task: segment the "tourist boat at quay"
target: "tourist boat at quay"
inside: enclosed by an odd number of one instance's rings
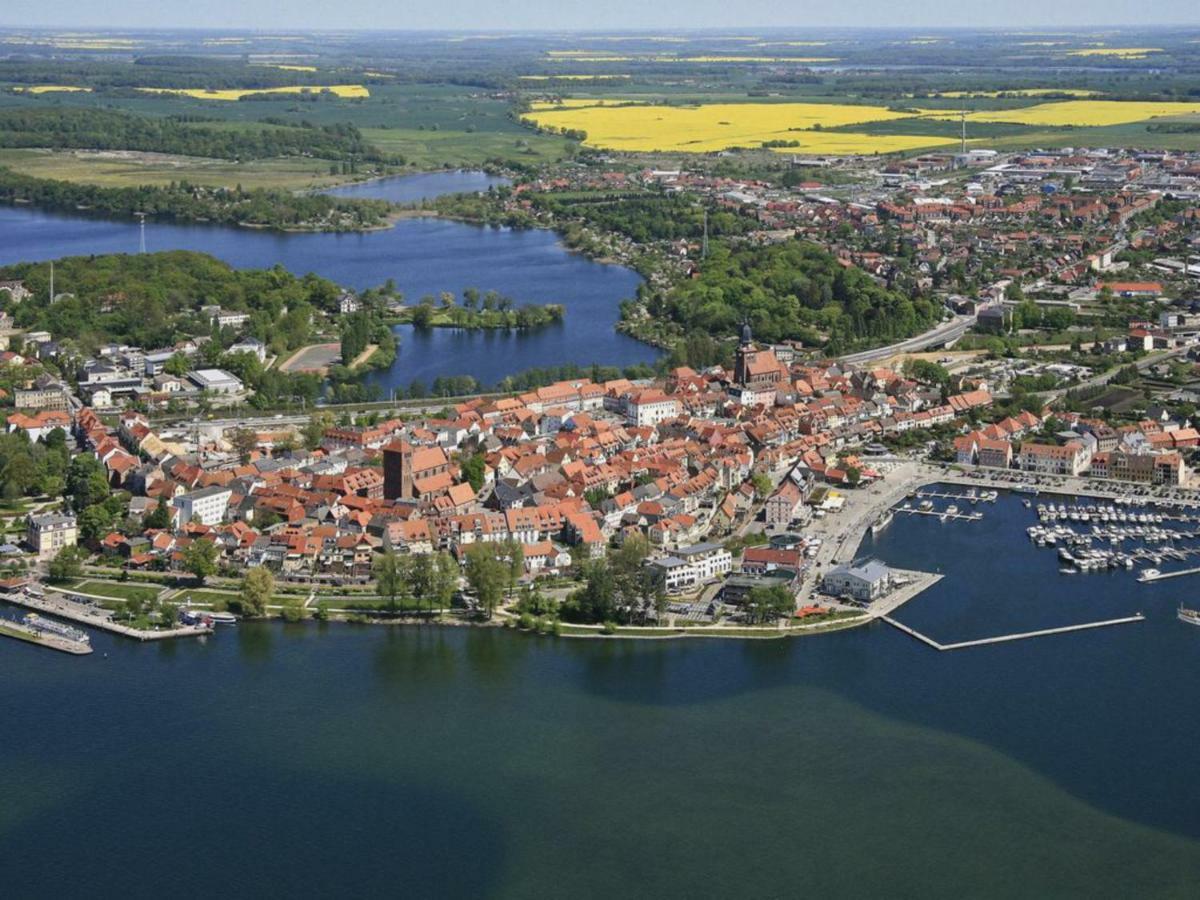
[[[44,618],[35,613],[29,613],[24,617],[23,621],[26,626],[37,633],[55,636],[79,645],[90,645],[90,636],[87,632],[52,619]]]
[[[870,529],[872,536],[876,536],[890,525],[894,517],[893,511],[888,509],[872,524]]]

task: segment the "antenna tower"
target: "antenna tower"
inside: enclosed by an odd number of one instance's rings
[[[139,253],[144,255],[147,251],[146,249],[145,230],[145,221],[146,213],[142,212],[135,213],[139,221]]]

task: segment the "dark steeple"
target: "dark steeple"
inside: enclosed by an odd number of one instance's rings
[[[744,321],[741,330],[741,344],[744,346],[752,344],[752,334],[750,325],[748,321]]]

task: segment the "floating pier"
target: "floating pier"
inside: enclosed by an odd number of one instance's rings
[[[915,497],[919,499],[943,499],[957,501],[964,501],[968,503],[989,502],[995,502],[997,498],[992,495],[996,492],[989,490],[982,491],[973,495],[969,493],[961,493],[941,492],[932,490],[918,489],[915,493]]]
[[[1144,572],[1138,576],[1137,580],[1142,583],[1150,583],[1162,580],[1178,577],[1196,574],[1200,574],[1200,567],[1186,569],[1152,574]]]
[[[916,515],[923,515],[936,517],[942,519],[969,521],[977,521],[983,519],[983,514],[978,512],[970,513],[949,513],[945,511],[933,510],[924,510],[912,507],[908,508],[901,507],[894,510],[894,512]]]
[[[1144,621],[1144,616],[1139,613],[1134,616],[1052,628],[947,644],[943,644],[888,616],[881,616],[882,620],[908,635],[939,651],[947,651],[1000,643],[1125,624],[1131,624]]]

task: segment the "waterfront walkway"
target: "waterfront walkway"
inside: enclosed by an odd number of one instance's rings
[[[908,635],[939,651],[947,651],[1007,642],[1125,624],[1131,624],[1144,621],[1144,616],[1139,613],[1134,616],[1011,634],[947,644],[943,644],[886,615],[879,616],[882,620]]]

